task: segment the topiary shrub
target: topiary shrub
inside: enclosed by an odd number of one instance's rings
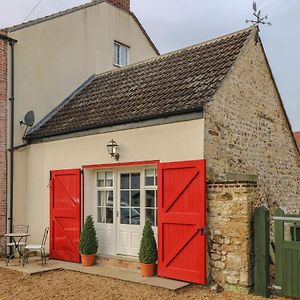
[[[150,221],[147,219],[144,226],[143,231],[142,239],[140,244],[139,255],[139,260],[141,263],[148,264],[156,264],[157,260],[157,248],[156,241],[154,235],[154,233],[152,229]]]
[[[79,248],[79,253],[87,255],[92,254],[96,254],[98,249],[98,241],[96,235],[96,231],[94,225],[93,219],[91,215],[88,215],[86,219],[85,223],[80,235]]]

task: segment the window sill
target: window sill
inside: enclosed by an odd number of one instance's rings
[[[126,67],[128,65],[121,66],[123,65],[119,65],[114,63],[113,66],[120,68]]]

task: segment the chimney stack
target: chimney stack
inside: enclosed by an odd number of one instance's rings
[[[130,12],[130,0],[107,0],[107,2],[112,4],[113,5],[114,5],[128,12]],[[94,1],[98,1],[96,0],[91,0]]]

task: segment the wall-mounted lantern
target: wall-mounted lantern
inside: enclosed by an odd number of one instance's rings
[[[107,147],[108,153],[112,156],[110,157],[114,158],[117,162],[119,159],[118,147],[119,147],[117,143],[112,139],[107,145]]]

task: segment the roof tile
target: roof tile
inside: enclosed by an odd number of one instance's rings
[[[31,139],[35,138],[52,136],[106,126],[120,124],[180,113],[201,110],[205,104],[212,98],[240,52],[245,42],[254,29],[252,27],[245,30],[204,43],[171,53],[140,63],[117,70],[97,75],[83,90],[72,97],[49,119],[49,118],[30,131],[27,137]]]

